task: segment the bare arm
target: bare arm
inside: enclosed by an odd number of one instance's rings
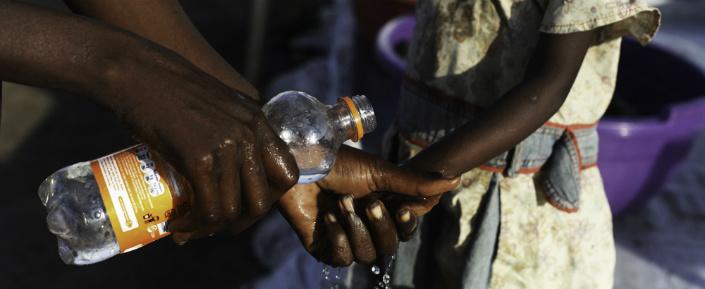
[[[298,179],[298,170],[288,149],[267,124],[257,104],[197,67],[179,54],[137,35],[85,17],[53,11],[8,0],[0,0],[0,79],[31,85],[68,91],[95,101],[110,109],[144,142],[160,153],[189,181],[194,193],[190,195],[193,209],[188,216],[171,223],[172,231],[189,232],[206,227],[207,234],[227,224],[239,227],[247,227],[264,214]]]
[[[423,151],[409,162],[410,166],[427,171],[439,173],[447,177],[456,176],[476,167],[516,145],[536,130],[558,111],[565,100],[574,82],[588,48],[592,45],[595,39],[595,32],[590,31],[562,35],[542,34],[535,50],[523,81],[509,92],[497,103],[478,118],[466,124]]]
[[[126,1],[122,0],[64,0],[74,12],[97,19],[114,26],[130,31],[170,49],[176,52],[204,71],[210,74],[224,83],[248,96],[258,99],[257,90],[229,65],[226,60],[213,49],[198,31],[192,23],[177,0]]]
[[[89,97],[105,105],[109,105],[114,101],[99,92],[108,86],[113,77],[118,76],[116,71],[123,63],[140,58],[139,52],[149,45],[128,34],[81,17],[77,17],[7,0],[0,0],[0,73],[0,79],[31,85],[64,90]],[[119,99],[114,102],[123,102]]]

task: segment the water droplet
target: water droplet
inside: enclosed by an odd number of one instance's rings
[[[331,267],[327,265],[323,264],[323,267],[321,271],[322,276],[324,281],[323,280],[322,286],[324,287],[328,287],[328,289],[338,289],[340,288],[338,283],[337,283],[340,279],[340,268],[336,268],[333,277],[331,277],[331,273],[333,272],[332,267]]]
[[[371,268],[371,272],[376,275],[379,275],[381,273],[381,269],[377,265],[373,265]]]
[[[324,265],[323,269],[322,270],[322,275],[325,280],[329,280],[330,271],[327,265]]]

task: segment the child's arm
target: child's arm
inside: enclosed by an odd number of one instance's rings
[[[578,73],[587,50],[595,41],[597,32],[589,31],[561,35],[553,34],[542,34],[528,67],[523,81],[511,90],[499,101],[484,113],[472,121],[464,125],[420,153],[407,164],[413,167],[430,172],[439,173],[447,178],[457,176],[484,163],[519,143],[546,122],[561,106],[565,100]]]

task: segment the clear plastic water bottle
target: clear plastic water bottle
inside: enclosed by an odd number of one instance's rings
[[[47,211],[47,222],[49,229],[58,239],[59,256],[67,264],[81,265],[97,263],[118,254],[134,250],[169,235],[165,224],[171,217],[188,210],[188,205],[181,197],[185,182],[171,167],[145,145],[140,145],[88,162],[81,162],[62,169],[49,176],[39,187],[39,196]],[[278,95],[265,105],[263,110],[273,128],[289,146],[300,170],[300,183],[309,183],[321,179],[329,172],[334,162],[336,153],[342,143],[348,140],[359,141],[365,133],[374,130],[376,123],[373,110],[365,96],[343,97],[334,105],[325,105],[304,92],[288,91]]]
[[[347,140],[358,141],[362,138],[364,134],[373,131],[376,127],[376,119],[370,103],[364,95],[340,98],[335,105],[326,105],[320,102],[315,98],[303,92],[289,91],[280,94],[271,99],[263,108],[263,112],[273,129],[288,146],[298,165],[300,176],[298,183],[311,183],[323,178],[332,168],[338,148]]]
[[[117,242],[89,162],[83,162],[61,169],[50,176],[39,186],[39,196],[48,211],[47,224],[50,232],[57,236],[59,256],[67,264],[83,265],[99,262],[120,253],[120,248]]]

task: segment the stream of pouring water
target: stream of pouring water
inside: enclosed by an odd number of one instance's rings
[[[384,257],[384,263],[383,268],[377,265],[370,266],[370,273],[372,273],[373,287],[375,289],[391,289],[391,268],[393,265],[395,259],[395,255],[388,257]],[[321,274],[325,286],[329,289],[339,289],[346,288],[341,279],[340,268],[334,268],[324,263]]]

